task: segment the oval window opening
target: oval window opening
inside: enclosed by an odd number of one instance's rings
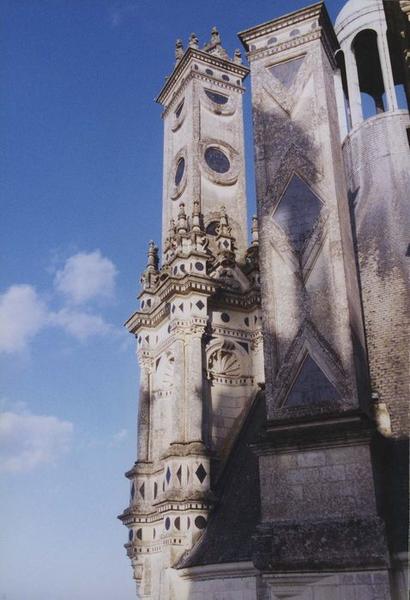
[[[185,161],[183,157],[181,157],[178,161],[175,176],[175,185],[179,185],[182,179],[184,173],[185,167]]]
[[[224,95],[208,90],[205,90],[206,95],[215,103],[221,105],[223,105],[227,103],[228,99],[228,97]]]
[[[205,528],[207,523],[205,518],[203,516],[199,516],[195,518],[195,526],[199,529],[201,530]]]
[[[228,158],[219,148],[215,147],[208,147],[205,152],[205,160],[208,166],[214,171],[218,173],[225,173],[229,171],[230,167],[230,163]]]

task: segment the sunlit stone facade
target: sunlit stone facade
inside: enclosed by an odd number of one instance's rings
[[[410,162],[408,141],[409,113],[399,105],[408,93],[407,54],[403,39],[409,33],[405,2],[385,9],[382,0],[350,0],[341,11],[334,30],[322,2],[240,33],[251,68],[244,67],[239,50],[228,57],[215,27],[204,47],[192,33],[187,49],[177,40],[175,67],[156,100],[163,106],[164,137],[163,219],[161,251],[150,241],[138,309],[125,324],[136,339],[140,373],[137,462],[127,474],[130,483],[130,503],[120,517],[129,530],[128,552],[139,597],[153,600],[216,599],[264,600],[289,597],[296,600],[367,599],[404,600],[406,593],[407,535],[406,514],[409,365],[409,219]],[[249,69],[251,76],[258,216],[252,220],[250,245],[247,236],[242,98]],[[369,117],[364,92],[374,105],[374,115]]]

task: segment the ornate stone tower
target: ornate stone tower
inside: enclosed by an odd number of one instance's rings
[[[164,109],[164,128],[163,261],[160,267],[157,247],[150,242],[147,267],[143,275],[139,309],[125,324],[137,340],[137,351],[141,372],[138,425],[138,460],[127,475],[131,483],[130,505],[120,517],[129,530],[128,554],[131,559],[140,597],[156,599],[179,598],[174,567],[198,540],[206,527],[209,511],[215,500],[213,488],[232,444],[251,406],[263,376],[258,260],[258,234],[256,217],[253,222],[251,247],[246,251],[246,215],[242,110],[243,80],[249,71],[241,63],[239,51],[231,61],[222,47],[217,30],[213,28],[211,41],[200,50],[195,34],[191,35],[188,49],[184,52],[181,42],[177,42],[176,53],[177,63],[158,98]]]
[[[221,46],[218,30],[213,29],[210,42],[201,51],[195,34],[191,35],[188,49],[185,53],[180,40],[176,45],[176,66],[156,100],[164,106],[164,172],[163,195],[163,240],[167,239],[170,220],[176,220],[181,202],[185,205],[188,215],[192,213],[194,202],[198,202],[206,230],[211,233],[219,219],[221,205],[226,207],[238,251],[238,257],[243,260],[247,245],[243,125],[242,103],[243,81],[249,71],[242,64],[239,52],[231,62]]]

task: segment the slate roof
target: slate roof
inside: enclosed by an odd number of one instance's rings
[[[214,491],[219,500],[211,514],[204,534],[188,555],[181,559],[178,568],[182,568],[215,564],[248,561],[252,558],[252,537],[260,518],[260,494],[258,460],[249,446],[255,439],[266,421],[265,397],[263,392],[259,392],[254,401],[253,405],[233,447],[225,468]]]

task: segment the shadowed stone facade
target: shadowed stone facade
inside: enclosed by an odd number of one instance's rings
[[[136,339],[141,372],[137,462],[127,474],[131,484],[130,504],[120,517],[129,530],[128,550],[139,597],[152,599],[333,600],[403,600],[407,597],[409,334],[409,293],[410,167],[408,110],[399,107],[399,85],[408,96],[408,51],[402,40],[408,30],[408,8],[405,1],[393,9],[379,0],[348,0],[333,27],[322,2],[239,33],[250,63],[258,217],[253,219],[251,246],[247,246],[242,102],[243,82],[249,71],[241,62],[240,52],[229,58],[215,27],[202,49],[194,33],[186,50],[176,41],[176,66],[157,99],[164,108],[164,166],[162,259],[151,241],[138,309],[125,324]],[[374,116],[367,115],[369,98],[374,104]]]

